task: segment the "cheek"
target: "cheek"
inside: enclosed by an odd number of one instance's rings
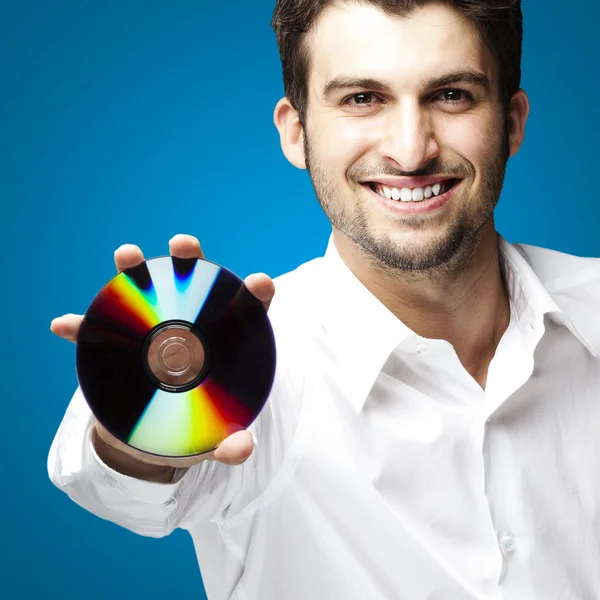
[[[501,132],[489,119],[479,115],[472,114],[457,116],[453,118],[447,118],[436,127],[438,144],[442,153],[449,151],[458,155],[470,163],[477,170],[496,156],[499,146]]]
[[[324,160],[334,164],[339,168],[346,169],[356,162],[363,155],[373,148],[377,143],[380,126],[371,119],[353,118],[344,119],[342,118],[326,123],[316,129],[319,142],[320,154]]]
[[[364,152],[377,144],[380,139],[384,124],[383,119],[361,118],[350,118],[346,119],[340,119],[337,125],[339,130],[340,141],[356,151]]]

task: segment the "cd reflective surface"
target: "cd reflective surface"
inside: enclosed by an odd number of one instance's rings
[[[226,269],[206,260],[159,257],[144,262],[117,275],[95,297],[85,315],[78,335],[76,355],[77,374],[82,391],[95,417],[114,436],[133,447],[148,453],[171,457],[191,456],[211,451],[226,437],[249,426],[259,414],[270,392],[275,372],[276,353],[272,329],[263,304],[249,292],[241,279]]]

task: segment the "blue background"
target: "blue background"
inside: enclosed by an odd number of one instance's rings
[[[297,171],[283,158],[271,113],[282,92],[279,58],[269,24],[274,0],[214,2],[195,0],[159,1],[0,1],[0,220],[2,235],[2,311],[5,343],[2,348],[2,459],[0,595],[4,598],[118,599],[176,597],[203,599],[201,578],[190,538],[181,530],[162,540],[139,537],[86,513],[52,486],[45,471],[48,448],[76,384],[74,346],[51,336],[49,320],[66,312],[84,312],[96,291],[114,274],[113,250],[125,241],[141,245],[148,257],[167,253],[167,239],[181,231],[199,236],[208,257],[244,276],[258,270],[276,276],[323,252],[329,231],[305,171]],[[586,0],[528,0],[524,4],[525,30],[522,85],[530,95],[532,107],[524,148],[509,164],[505,188],[497,214],[498,229],[511,241],[522,241],[583,255],[600,255],[596,170],[599,123],[596,39],[600,8]]]

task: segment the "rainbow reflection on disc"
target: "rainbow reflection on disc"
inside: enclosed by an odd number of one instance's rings
[[[241,279],[223,267],[206,260],[159,257],[144,262],[117,275],[95,296],[83,319],[77,340],[76,365],[79,384],[94,416],[115,437],[140,451],[166,457],[185,457],[205,453],[215,449],[223,439],[235,432],[247,428],[259,414],[270,392],[275,372],[276,354],[273,332],[263,304],[249,292]]]

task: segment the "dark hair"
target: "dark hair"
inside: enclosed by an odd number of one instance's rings
[[[498,65],[501,100],[506,110],[511,97],[519,89],[521,76],[522,24],[521,0],[441,0],[446,4],[473,22]],[[324,8],[334,3],[337,0],[276,0],[271,25],[275,32],[282,65],[284,92],[298,113],[303,124],[307,106],[307,83],[310,64],[310,51],[303,42],[304,37]],[[407,16],[417,8],[433,0],[351,0],[374,5],[390,16]]]

